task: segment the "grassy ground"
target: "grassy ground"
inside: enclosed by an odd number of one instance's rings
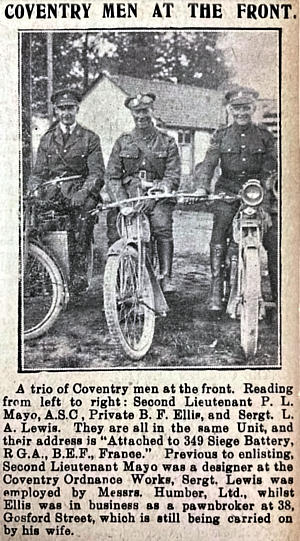
[[[174,217],[175,242],[174,277],[177,292],[169,298],[169,312],[166,318],[157,319],[155,335],[151,349],[143,359],[137,362],[116,355],[109,336],[103,311],[102,282],[106,248],[106,235],[104,219],[102,218],[96,229],[96,265],[92,288],[84,298],[71,301],[66,311],[60,315],[55,324],[45,336],[25,343],[24,352],[24,368],[31,370],[132,368],[158,368],[165,367],[171,369],[178,367],[187,368],[228,368],[268,366],[278,366],[277,326],[264,321],[260,322],[260,336],[257,357],[245,363],[240,345],[239,322],[224,317],[216,321],[212,321],[208,318],[206,306],[210,276],[208,250],[211,227],[211,215],[194,211],[184,212],[177,210]],[[268,280],[264,277],[264,285],[268,295]]]

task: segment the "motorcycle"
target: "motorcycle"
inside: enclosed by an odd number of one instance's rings
[[[264,301],[262,290],[261,269],[263,238],[268,226],[268,214],[264,209],[265,191],[260,181],[256,179],[250,179],[243,186],[237,195],[221,193],[215,195],[199,196],[195,194],[179,194],[180,202],[190,204],[202,202],[207,204],[216,201],[223,201],[230,203],[240,202],[238,210],[233,220],[232,229],[232,234],[227,240],[227,254],[224,272],[223,301],[224,309],[231,319],[240,319],[240,339],[242,348],[247,359],[257,354],[259,327],[259,321],[265,317],[267,307],[274,307],[275,303]],[[267,182],[275,198],[278,199],[277,176],[272,175]]]
[[[72,274],[72,267],[70,263],[70,247],[75,243],[71,241],[72,233],[69,222],[70,218],[58,203],[38,198],[39,189],[26,195],[25,200],[23,243],[21,245],[21,259],[22,265],[21,274],[24,280],[20,280],[21,288],[23,320],[22,325],[23,336],[25,340],[38,338],[50,329],[57,319],[61,311],[67,307],[70,296],[70,282]],[[93,242],[91,241],[86,258],[87,262],[87,273],[88,285],[91,281],[93,264]],[[59,177],[43,183],[42,190],[50,186],[56,186],[61,183],[80,178],[76,175],[67,177]]]
[[[232,237],[229,241],[227,256],[227,264],[225,270],[224,295],[225,303],[227,300],[226,313],[233,319],[240,318],[240,340],[246,358],[252,357],[257,353],[259,329],[259,322],[266,316],[266,307],[274,303],[266,303],[262,293],[261,266],[262,256],[263,238],[268,226],[268,215],[265,211],[263,205],[265,195],[263,187],[258,179],[250,179],[243,186],[236,198],[241,203],[232,223]]]

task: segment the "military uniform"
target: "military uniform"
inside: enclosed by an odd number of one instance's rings
[[[52,201],[60,204],[61,209],[69,215],[70,221],[70,251],[73,256],[71,261],[74,274],[82,275],[84,265],[83,260],[93,234],[94,218],[87,216],[87,211],[95,207],[100,199],[100,190],[104,183],[104,165],[99,137],[93,132],[76,123],[70,129],[61,122],[56,122],[42,137],[38,148],[36,160],[28,185],[28,189],[43,188],[43,183],[56,177],[80,175],[79,179],[64,182],[59,185],[50,185],[40,190],[41,197],[48,200],[50,207]],[[74,91],[60,91],[53,96],[53,103],[62,105],[77,106],[80,100]],[[82,220],[81,216],[85,215],[86,219]]]
[[[275,139],[265,126],[254,124],[251,120],[252,112],[256,109],[251,107],[258,95],[254,90],[241,88],[240,90],[227,93],[226,98],[229,104],[241,109],[241,113],[236,112],[236,119],[240,113],[248,116],[248,122],[243,124],[235,121],[231,125],[219,128],[213,135],[204,159],[196,174],[199,188],[208,191],[210,182],[217,166],[221,167],[221,175],[217,181],[215,187],[215,193],[237,194],[246,181],[252,178],[260,179],[263,183],[277,167],[277,160]],[[239,207],[239,203],[231,204],[221,201],[216,201],[213,206],[214,217],[210,248],[212,278],[210,300],[210,310],[215,311],[221,310],[222,274],[226,253],[226,240],[230,236],[232,221]],[[268,233],[269,240],[266,244],[268,252],[270,279],[273,297],[277,299],[277,226],[274,219],[273,232]]]
[[[213,136],[205,157],[201,165],[197,180],[200,186],[208,190],[210,181],[217,165],[220,165],[222,173],[215,186],[215,193],[237,194],[246,181],[252,177],[264,181],[276,167],[277,161],[276,156],[275,139],[265,126],[252,123],[246,126],[239,126],[235,124],[218,129]],[[211,244],[220,244],[225,243],[232,221],[237,209],[237,205],[232,205],[222,202],[216,202],[214,206],[214,220]]]
[[[119,200],[137,196],[137,188],[140,184],[139,171],[146,171],[146,181],[155,182],[160,187],[165,187],[169,192],[178,190],[180,179],[180,159],[175,139],[160,131],[153,126],[150,132],[144,138],[136,129],[129,133],[123,134],[117,140],[111,152],[106,172],[107,178],[107,188],[113,200]],[[162,200],[155,204],[149,215],[152,231],[158,239],[172,239],[172,214],[175,203]]]
[[[36,162],[32,172],[31,181],[36,181],[41,187],[43,182],[59,176],[66,176],[81,175],[81,179],[63,183],[58,187],[47,187],[47,195],[49,199],[54,199],[59,192],[64,197],[66,206],[72,206],[72,197],[79,190],[85,190],[87,198],[91,197],[99,201],[99,193],[104,181],[104,166],[99,137],[91,131],[77,124],[68,139],[64,140],[64,135],[59,124],[56,124],[53,128],[49,130],[42,136],[37,154]]]
[[[119,137],[114,146],[107,167],[107,189],[113,199],[120,200],[137,195],[137,188],[141,186],[140,173],[143,172],[144,180],[155,183],[159,187],[163,188],[170,192],[178,190],[180,180],[180,159],[178,149],[174,138],[169,136],[152,126],[146,135],[136,129]],[[149,218],[151,230],[157,241],[157,248],[160,270],[162,288],[165,293],[172,292],[173,288],[171,281],[173,253],[173,212],[175,204],[172,200],[162,199],[157,202],[149,201],[145,210]],[[109,242],[116,240],[116,233],[115,224],[116,214],[108,214],[107,221]]]
[[[146,181],[164,189],[168,192],[172,192],[178,189],[180,181],[180,158],[175,139],[155,128],[152,121],[151,111],[155,96],[151,93],[126,98],[125,106],[131,110],[136,126],[132,132],[121,135],[115,143],[110,156],[106,172],[107,180],[107,191],[114,200],[120,200],[137,195],[137,188],[142,188],[141,177]],[[173,218],[174,202],[169,199],[156,201],[150,200],[144,204],[144,210],[149,218],[151,230],[157,241],[157,249],[161,278],[161,286],[165,293],[173,291],[171,279],[173,252]],[[108,216],[108,235],[110,243],[115,239],[115,216]]]

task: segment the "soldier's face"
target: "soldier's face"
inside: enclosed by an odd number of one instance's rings
[[[231,114],[233,118],[234,122],[241,126],[246,125],[251,122],[252,118],[253,113],[254,115],[255,109],[255,105],[253,104],[241,104],[239,105],[230,105],[229,108]]]
[[[132,113],[136,127],[140,129],[144,129],[149,127],[151,125],[152,121],[152,113],[150,107],[140,109],[136,110],[132,110]]]
[[[78,105],[74,105],[68,104],[70,105],[64,105],[56,106],[55,109],[55,113],[58,120],[65,125],[72,126],[75,122],[77,113],[79,108]]]

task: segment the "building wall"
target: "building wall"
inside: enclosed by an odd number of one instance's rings
[[[107,163],[112,147],[115,141],[123,132],[130,131],[134,128],[133,120],[130,111],[124,106],[124,102],[126,95],[115,85],[108,79],[104,77],[92,90],[84,99],[81,104],[78,116],[79,123],[92,130],[100,136],[105,165]]]
[[[201,131],[199,130],[195,132],[194,153],[194,166],[203,161],[207,149],[210,141],[211,135],[212,134],[206,131]]]

